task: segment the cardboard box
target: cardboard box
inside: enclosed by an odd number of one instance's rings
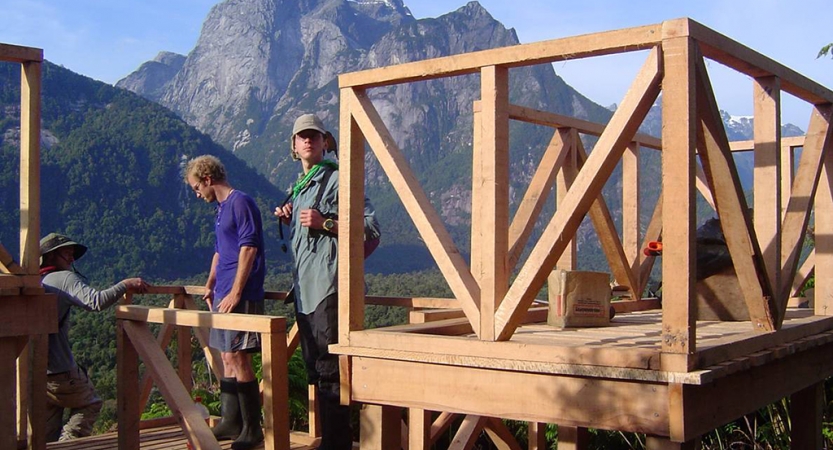
[[[608,325],[610,321],[610,299],[611,293],[609,273],[582,271],[568,271],[557,269],[549,275],[548,284],[549,307],[548,316],[548,324],[559,328],[570,327],[595,327]]]

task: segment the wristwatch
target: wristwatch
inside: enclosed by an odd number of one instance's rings
[[[328,232],[332,232],[333,228],[335,227],[335,223],[333,219],[331,218],[327,218],[323,223],[323,229]]]

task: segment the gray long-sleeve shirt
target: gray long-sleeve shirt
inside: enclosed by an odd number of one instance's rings
[[[127,292],[127,286],[122,282],[102,291],[98,291],[89,286],[82,278],[72,271],[64,270],[49,273],[43,277],[42,281],[45,291],[58,295],[58,313],[59,327],[58,332],[49,335],[48,374],[54,374],[68,371],[76,366],[68,336],[70,325],[71,306],[76,306],[89,311],[102,311],[113,304]]]

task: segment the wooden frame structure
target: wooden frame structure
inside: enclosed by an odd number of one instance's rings
[[[647,433],[649,448],[690,448],[702,434],[780,398],[792,395],[793,413],[805,418],[791,423],[794,448],[821,448],[820,383],[833,372],[832,280],[816,279],[815,310],[787,310],[788,299],[810,270],[797,267],[811,212],[815,213],[816,243],[813,261],[821,274],[833,270],[833,159],[830,121],[833,91],[688,18],[647,26],[476,52],[341,75],[339,252],[340,340],[332,350],[342,355],[342,401],[367,403],[362,426],[362,449],[398,449],[401,429],[399,408],[409,408],[409,450],[430,448],[433,433],[449,413],[467,415],[452,447],[468,449],[476,430],[485,429],[504,442],[491,417],[530,421],[530,448],[541,448],[540,423],[560,424],[566,448],[582,448],[586,427]],[[480,74],[481,98],[475,107],[473,138],[471,264],[467,264],[371,100],[373,88],[467,74]],[[373,330],[362,330],[364,305],[362,226],[365,144],[371,148],[453,292],[461,318]],[[583,217],[590,215],[617,283],[640,297],[654,258],[640,256],[637,184],[640,147],[662,149],[662,194],[642,240],[663,240],[663,299],[661,312],[624,314],[610,329],[557,331],[539,324],[530,307],[554,267],[575,268],[575,246],[571,243]],[[511,68],[634,51],[647,53],[646,61],[607,125],[597,125],[509,103],[509,73]],[[695,194],[699,190],[719,215],[750,320],[745,322],[697,322],[695,311]],[[720,118],[705,63],[705,57],[753,78],[756,135],[752,142],[730,144]],[[535,123],[553,128],[553,136],[514,218],[509,215],[509,120]],[[807,135],[798,141],[780,138],[780,97],[782,90],[813,105]],[[621,159],[623,166],[623,238],[615,230],[600,191]],[[752,148],[755,156],[754,217],[750,214],[730,151]],[[522,264],[516,267],[547,195],[557,185],[557,209]],[[663,113],[662,140],[637,135],[637,129],[661,92]],[[589,156],[583,150],[579,134],[596,134],[599,139]],[[792,172],[793,147],[803,147],[797,174]],[[432,426],[430,411],[444,412]]]
[[[0,415],[0,448],[23,448],[45,449],[47,335],[57,331],[57,313],[54,295],[45,294],[39,274],[40,204],[40,159],[41,69],[43,54],[42,49],[0,44],[0,62],[21,64],[20,141],[20,241],[20,257],[16,260],[0,242],[0,403],[0,409],[6,413]]]

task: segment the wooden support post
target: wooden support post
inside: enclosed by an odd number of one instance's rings
[[[585,450],[589,448],[590,440],[590,434],[587,428],[570,426],[559,425],[557,438],[558,446],[558,450]]]
[[[399,449],[401,445],[401,408],[389,406],[382,406],[370,404],[365,404],[360,411],[360,450],[384,450]]]
[[[338,290],[340,299],[339,304],[339,342],[343,345],[349,345],[349,332],[363,329],[364,323],[364,203],[364,149],[365,139],[351,111],[356,106],[355,95],[350,87],[342,90],[340,112],[340,139],[341,145],[339,161],[339,222],[338,257],[339,273]]]
[[[177,370],[179,377],[189,394],[192,390],[192,367],[191,344],[191,327],[187,326],[176,326],[177,342]],[[184,297],[188,294],[177,294],[174,298],[174,307],[178,309],[185,309]]]
[[[15,352],[14,357],[16,357],[16,393],[15,398],[16,402],[17,432],[17,441],[24,442],[28,445],[27,436],[29,433],[29,416],[30,398],[28,388],[30,385],[30,340],[29,336],[21,336],[18,338],[24,346],[22,350]]]
[[[41,112],[41,63],[30,61],[21,64],[21,69],[20,154],[20,264],[26,274],[38,275],[40,252],[39,244],[40,234],[40,134]]]
[[[16,395],[18,395],[16,360],[18,345],[17,339],[13,337],[0,337],[0,411],[6,411],[0,415],[0,448],[14,449],[17,445],[17,425],[16,414],[12,413],[17,410]]]
[[[824,382],[818,382],[790,396],[790,423],[791,447],[797,449],[823,449],[823,429],[822,425],[824,402]]]
[[[318,392],[317,385],[313,384],[308,386],[308,411],[309,433],[310,437],[315,438],[319,438],[322,436],[319,409]]]
[[[792,185],[794,178],[795,155],[794,148],[790,145],[786,144],[782,141],[780,154],[781,176],[780,182],[781,186],[781,221],[785,216],[791,194]]]
[[[653,436],[646,436],[646,450],[695,450],[699,448],[699,439],[697,439],[683,443],[674,442],[669,439],[670,438]]]
[[[286,331],[279,328],[272,333],[262,333],[263,350],[262,359],[263,368],[262,372],[265,449],[289,450],[290,444],[289,409],[288,376],[286,346]]]
[[[773,293],[777,295],[781,292],[781,251],[780,247],[781,221],[781,156],[781,136],[780,127],[781,123],[780,78],[770,76],[755,79],[753,83],[754,117],[754,220],[755,232],[762,252],[763,262]]]
[[[117,320],[116,336],[117,340],[117,363],[118,385],[117,395],[118,437],[118,448],[122,450],[139,450],[139,425],[140,421],[139,400],[139,361],[138,353],[124,330],[125,321]]]
[[[431,446],[431,411],[411,407],[408,411],[408,450],[430,450]]]
[[[528,450],[547,450],[546,429],[547,424],[545,423],[530,422],[528,425]]]
[[[640,149],[639,144],[631,142],[624,153],[622,160],[622,219],[623,249],[626,257],[630,263],[632,272],[637,272],[640,264],[640,224],[639,211],[641,203],[640,198],[640,179],[639,175]],[[638,291],[638,286],[631,286],[636,299],[641,297],[641,291]]]
[[[826,274],[833,273],[833,152],[827,151],[822,161],[822,166],[817,193],[814,198],[815,220],[815,273]],[[833,316],[833,277],[822,276],[815,279],[815,291],[814,310],[816,315]]]
[[[559,136],[563,146],[567,148],[567,152],[562,164],[559,168],[556,177],[556,210],[560,208],[573,182],[578,171],[578,167],[576,145],[576,141],[581,138],[575,129],[570,129],[560,128],[555,131]],[[577,266],[577,246],[575,240],[571,239],[558,261],[556,267],[563,270],[575,270]]]
[[[663,39],[662,43],[664,67],[662,106],[663,110],[662,140],[663,144],[662,161],[662,217],[673,217],[673,220],[664,220],[662,228],[663,242],[662,268],[664,274],[675,274],[663,282],[662,347],[662,370],[689,371],[689,356],[696,351],[695,317],[693,313],[695,274],[695,251],[694,242],[696,217],[694,192],[696,137],[695,42],[686,37]],[[664,30],[664,34],[674,36],[673,30]]]
[[[474,274],[480,284],[480,339],[491,341],[495,339],[494,315],[507,291],[509,282],[508,257],[509,243],[508,239],[509,221],[509,128],[508,103],[509,78],[508,67],[487,66],[481,70],[481,150],[475,152],[475,158],[473,165],[479,166],[480,179],[473,182],[480,184],[472,194],[480,198],[479,211],[472,211],[473,220],[479,220],[481,235],[472,236],[472,244],[480,247],[480,273]]]
[[[29,341],[29,366],[31,370],[28,375],[28,432],[29,450],[42,450],[46,448],[46,420],[47,392],[46,388],[48,363],[48,335],[33,335]]]

